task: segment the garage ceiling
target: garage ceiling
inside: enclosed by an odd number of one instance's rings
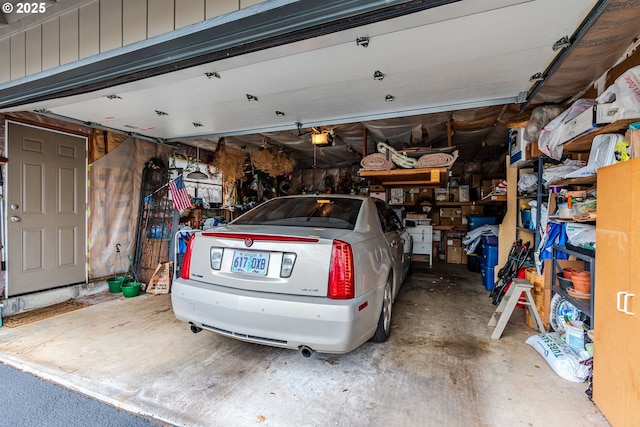
[[[164,57],[148,56],[146,69],[134,60],[119,62],[110,55],[99,55],[72,68],[0,86],[0,106],[5,111],[29,110],[119,131],[167,144],[186,143],[214,151],[220,141],[252,151],[266,145],[281,148],[296,158],[301,168],[310,168],[314,160],[310,130],[330,130],[335,134],[333,146],[320,148],[315,161],[318,167],[348,166],[359,161],[365,128],[369,155],[377,142],[386,141],[395,147],[412,146],[446,147],[450,142],[459,149],[462,161],[499,157],[505,153],[508,122],[525,117],[520,111],[536,96],[543,102],[562,102],[586,88],[620,57],[633,40],[636,24],[615,29],[621,37],[613,50],[608,45],[608,67],[600,61],[574,74],[573,82],[580,88],[567,94],[557,87],[551,95],[544,90],[586,36],[607,13],[620,13],[614,4],[629,3],[588,0],[467,0],[463,1],[363,2],[329,2],[320,8],[313,2],[267,2],[207,24],[206,49],[198,50],[193,38],[205,34],[201,26],[188,27],[167,38],[150,39],[145,45],[122,48],[121,58],[142,58],[165,47],[184,54],[192,46],[190,57],[172,63],[170,51]],[[553,45],[565,36],[574,45],[554,50]],[[44,83],[57,90],[37,90],[38,77]],[[362,10],[365,3],[378,4],[377,9]],[[637,17],[637,4],[626,9]],[[530,80],[538,72],[546,81]],[[247,19],[259,20],[247,27]]]

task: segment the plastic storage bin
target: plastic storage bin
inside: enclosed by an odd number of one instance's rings
[[[481,271],[481,255],[480,257],[477,253],[467,254],[467,267],[468,271],[473,272],[480,273]]]
[[[482,244],[482,249],[482,267],[489,267],[494,268],[498,263],[498,246]]]
[[[467,220],[469,225],[470,231],[483,225],[495,225],[498,217],[494,216],[467,216]]]
[[[492,291],[494,287],[495,283],[494,282],[494,267],[482,267],[481,270],[482,281],[483,285],[487,291]]]
[[[498,246],[498,237],[494,235],[482,235],[481,238],[481,243],[487,245]]]

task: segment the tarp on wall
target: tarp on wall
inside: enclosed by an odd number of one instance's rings
[[[88,247],[89,279],[109,276],[126,272],[129,267],[128,257],[134,253],[142,173],[145,163],[156,156],[167,162],[171,152],[168,147],[150,142],[128,138],[115,149],[91,164],[88,171],[89,183],[88,217],[89,231]],[[118,244],[120,253],[116,253]]]

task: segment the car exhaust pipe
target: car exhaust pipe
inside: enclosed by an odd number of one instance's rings
[[[190,325],[191,332],[195,333],[193,334],[201,332],[203,329],[199,327],[192,323]]]
[[[303,357],[308,358],[312,356],[315,351],[309,347],[307,346],[301,346],[300,345],[299,350]]]

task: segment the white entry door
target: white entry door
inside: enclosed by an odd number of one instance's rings
[[[7,122],[7,192],[5,198],[6,225],[7,296],[19,295],[86,281],[86,138],[22,124]]]

